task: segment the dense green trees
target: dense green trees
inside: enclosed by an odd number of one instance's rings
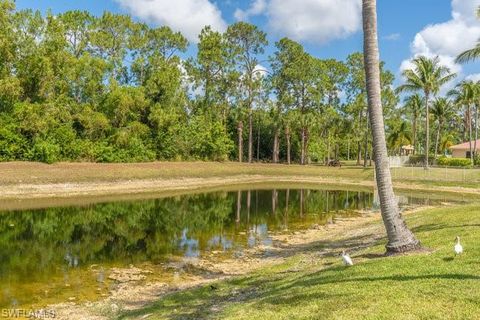
[[[25,160],[50,162],[61,161],[84,161],[117,162],[165,160],[252,160],[292,163],[327,162],[333,158],[356,159],[359,164],[367,165],[372,157],[371,128],[366,100],[366,88],[363,54],[354,52],[344,61],[314,58],[298,43],[287,38],[277,41],[273,54],[266,56],[267,35],[253,25],[241,22],[231,25],[224,34],[205,27],[200,34],[196,50],[190,46],[185,37],[165,26],[155,27],[132,21],[129,16],[106,13],[98,17],[82,11],[71,11],[56,15],[28,10],[16,11],[13,0],[0,0],[0,161]],[[424,142],[428,136],[418,123],[422,116],[420,95],[406,103],[407,109],[398,107],[399,97],[393,90],[394,75],[381,67],[381,85],[387,135],[391,137],[390,154],[398,153],[400,144]],[[446,120],[440,137],[432,137],[440,150],[446,136],[451,143],[468,138]]]

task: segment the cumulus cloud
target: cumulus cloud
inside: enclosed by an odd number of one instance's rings
[[[479,4],[479,0],[452,0],[452,16],[451,20],[437,24],[429,25],[416,34],[411,44],[411,49],[412,57],[411,58],[422,55],[429,57],[433,57],[438,56],[441,63],[450,68],[452,72],[462,74],[462,66],[454,62],[455,58],[462,52],[475,46],[477,41],[480,37],[480,23],[476,17],[476,10]],[[404,60],[400,68],[402,71],[412,66],[410,60]]]
[[[194,42],[198,42],[198,36],[200,32],[205,26],[210,25],[215,31],[225,31],[227,24],[223,19],[221,12],[217,6],[208,0],[114,0],[116,1],[135,16],[146,21],[161,25],[166,25],[172,28],[173,30],[182,32],[189,41]]]
[[[302,41],[322,44],[338,38],[345,38],[361,30],[361,0],[292,0],[288,1],[284,0],[253,0],[247,10],[236,9],[235,16],[237,20],[246,20],[252,16],[264,14],[267,17],[269,29],[278,35],[287,36],[297,41]]]
[[[298,0],[294,1],[276,0],[270,0],[267,11],[270,28],[277,33],[286,35],[298,41],[302,41],[320,43],[325,43],[334,39],[345,38],[361,29],[361,0]]]
[[[267,1],[265,0],[254,0],[250,5],[250,7],[246,10],[239,9],[237,8],[234,14],[235,18],[239,21],[246,21],[250,18],[248,17],[259,15],[265,12],[267,8]]]

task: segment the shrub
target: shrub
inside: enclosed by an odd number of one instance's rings
[[[470,159],[462,158],[454,158],[440,157],[437,161],[438,165],[443,166],[462,167],[470,167],[471,165],[471,161]]]
[[[425,161],[425,155],[411,155],[409,159],[409,164],[414,165],[424,165]],[[433,155],[429,155],[429,165],[433,165],[435,160],[435,156]]]
[[[60,160],[60,156],[61,150],[60,146],[56,145],[54,142],[46,140],[42,140],[38,139],[40,140],[35,141],[33,153],[33,160],[34,160],[50,164]]]

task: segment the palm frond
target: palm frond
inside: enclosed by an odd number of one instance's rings
[[[466,51],[462,53],[457,57],[455,61],[458,63],[467,63],[475,60],[480,58],[480,43],[478,43],[476,47],[472,49]]]

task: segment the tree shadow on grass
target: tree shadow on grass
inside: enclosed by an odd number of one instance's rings
[[[286,305],[293,307],[297,305],[306,304],[320,300],[333,300],[340,297],[345,298],[345,293],[339,294],[334,293],[327,287],[322,291],[321,286],[332,284],[344,284],[348,283],[361,286],[361,282],[381,282],[390,281],[401,282],[431,280],[458,280],[462,281],[473,280],[480,280],[480,276],[465,274],[452,274],[454,273],[419,275],[400,275],[342,278],[338,274],[326,275],[322,272],[296,275],[285,279],[276,275],[266,278],[260,275],[229,281],[227,290],[214,291],[206,287],[190,291],[172,294],[142,310],[126,313],[119,319],[137,318],[147,314],[162,312],[165,319],[175,320],[184,319],[215,319],[224,308],[232,304],[251,304],[260,309]],[[345,271],[345,267],[335,267],[327,270],[334,273]],[[311,287],[320,287],[312,292]]]

